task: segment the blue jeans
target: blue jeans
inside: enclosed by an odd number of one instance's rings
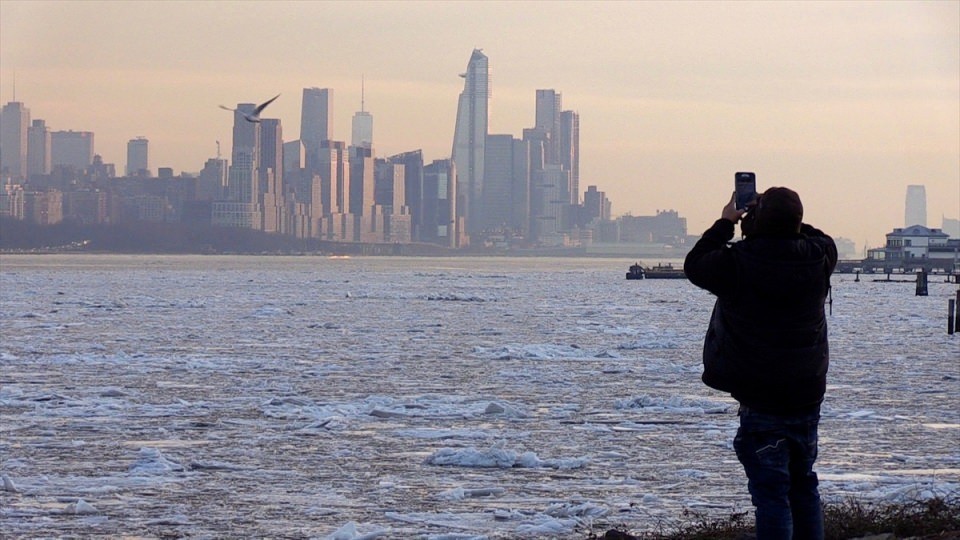
[[[822,509],[818,488],[818,479],[813,467],[818,451],[818,438],[819,410],[797,415],[778,415],[762,413],[740,406],[740,426],[734,441],[734,447],[748,479],[748,489],[756,510],[757,540],[820,540],[824,538]]]

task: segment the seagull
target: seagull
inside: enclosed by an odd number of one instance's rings
[[[241,113],[248,122],[259,123],[261,120],[259,115],[265,108],[280,96],[280,93],[278,95],[257,106],[252,113],[248,113],[240,111]],[[230,111],[239,112],[235,109],[220,105],[220,108]]]

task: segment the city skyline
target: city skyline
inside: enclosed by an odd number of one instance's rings
[[[960,214],[960,68],[960,4],[940,2],[808,4],[611,3],[553,4],[546,10],[527,4],[378,3],[351,15],[343,3],[172,5],[141,3],[136,8],[110,3],[12,2],[0,4],[0,101],[11,101],[15,71],[17,98],[52,130],[80,130],[96,133],[96,152],[122,168],[127,141],[142,135],[150,140],[150,165],[195,173],[216,153],[216,141],[229,141],[231,124],[217,103],[257,102],[281,93],[266,115],[282,119],[289,137],[298,132],[299,92],[311,86],[336,90],[332,129],[335,139],[350,141],[350,118],[361,107],[376,119],[375,145],[379,157],[423,149],[425,161],[449,159],[464,60],[472,49],[482,49],[491,62],[490,132],[518,135],[535,121],[533,94],[539,88],[555,88],[565,93],[564,106],[581,115],[580,190],[595,184],[614,201],[613,214],[650,214],[670,207],[688,218],[690,234],[697,234],[717,218],[736,169],[755,169],[760,187],[785,183],[802,195],[810,221],[835,235],[876,246],[902,220],[905,185],[926,185],[930,226]],[[259,26],[257,19],[286,28],[282,36],[239,42],[232,33]],[[310,18],[322,22],[323,32],[296,31]],[[433,29],[427,36],[408,31],[416,25]],[[212,31],[196,31],[212,21],[220,23]],[[371,31],[350,33],[359,24]]]

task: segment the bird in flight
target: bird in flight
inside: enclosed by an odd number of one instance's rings
[[[270,104],[279,97],[280,93],[278,95],[257,106],[252,113],[248,113],[241,111],[240,112],[248,122],[258,123],[261,121],[260,117],[260,113]],[[230,111],[239,112],[235,109],[220,105],[220,108]]]

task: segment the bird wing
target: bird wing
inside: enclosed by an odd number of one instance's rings
[[[236,112],[234,111],[236,110],[222,105],[219,105],[219,107],[225,110],[232,111]]]
[[[254,111],[253,115],[259,115],[263,109],[267,108],[266,107],[280,96],[280,94],[276,95],[278,96],[275,96],[269,100],[257,106],[255,110]]]

